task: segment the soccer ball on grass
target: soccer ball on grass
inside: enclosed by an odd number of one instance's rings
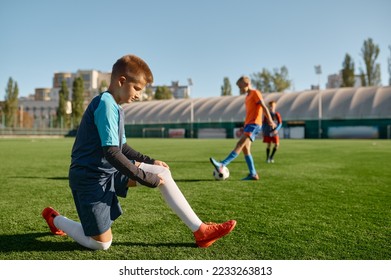
[[[230,175],[229,170],[226,166],[224,166],[221,173],[219,172],[215,169],[213,171],[213,175],[216,180],[226,180],[229,176]]]

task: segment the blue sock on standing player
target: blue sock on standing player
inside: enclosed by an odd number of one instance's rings
[[[255,175],[257,174],[254,163],[253,158],[251,154],[247,155],[245,155],[245,159],[248,166],[249,171],[251,175]]]

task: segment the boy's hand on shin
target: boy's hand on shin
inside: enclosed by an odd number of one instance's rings
[[[162,166],[169,169],[169,168],[168,164],[164,162],[159,160],[155,160],[154,165],[157,165]]]

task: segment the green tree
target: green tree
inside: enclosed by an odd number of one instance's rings
[[[251,75],[252,83],[254,84],[255,88],[265,93],[272,92],[272,87],[273,89],[272,82],[272,75],[268,69],[263,68],[261,72],[255,73]]]
[[[223,82],[223,86],[221,86],[221,96],[232,96],[232,89],[231,84],[228,77],[224,77]]]
[[[353,87],[355,83],[355,66],[353,60],[349,54],[346,54],[345,57],[343,64],[343,67],[341,71],[342,75],[342,82],[341,87]]]
[[[381,79],[380,64],[375,62],[380,52],[379,46],[374,44],[373,40],[370,38],[364,41],[361,51],[361,55],[364,61],[366,73],[360,68],[361,76],[365,76],[363,80],[362,78],[363,86],[377,86],[381,84]]]
[[[389,80],[389,84],[391,87],[391,45],[389,45],[390,55],[390,57],[388,59],[388,64]]]
[[[255,73],[250,76],[255,87],[255,88],[259,90],[264,93],[277,92],[283,92],[291,86],[291,82],[288,77],[288,71],[287,67],[283,66],[280,68],[275,68],[272,74],[268,69],[263,68],[261,72]]]
[[[18,104],[19,90],[17,82],[16,81],[14,82],[13,95],[12,93],[13,99],[13,104],[14,106],[13,108],[17,114],[18,112]],[[16,124],[15,121],[14,123]],[[15,114],[14,116],[16,116]]]
[[[153,99],[153,92],[152,88],[148,86],[148,88],[147,86],[143,95],[143,97],[141,101],[148,101]]]
[[[361,83],[362,86],[366,86],[367,84],[366,77],[365,73],[361,71],[360,75],[359,75]]]
[[[272,76],[273,88],[274,86],[273,91],[276,92],[283,92],[291,86],[291,82],[288,77],[288,69],[284,66],[283,66],[279,69],[274,69],[274,75]]]
[[[158,86],[155,93],[155,99],[157,100],[172,99],[173,95],[173,94],[167,86]]]
[[[59,93],[59,105],[57,111],[57,118],[58,126],[62,128],[66,128],[69,127],[68,124],[67,105],[67,104],[69,97],[69,91],[65,80],[63,80],[61,86]]]
[[[18,86],[16,80],[15,83],[11,77],[10,77],[8,81],[6,91],[4,104],[5,126],[8,127],[15,127],[16,125],[16,116],[18,104],[18,99],[19,91]]]
[[[84,89],[84,85],[83,78],[79,77],[74,80],[73,84],[72,93],[72,119],[74,128],[76,128],[79,126],[84,110],[83,103],[84,105],[84,95],[83,97]]]

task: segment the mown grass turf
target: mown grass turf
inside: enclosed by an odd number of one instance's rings
[[[42,209],[50,204],[68,218],[78,220],[68,183],[68,169],[73,138],[60,139],[0,139],[0,259],[87,259],[92,260],[103,259],[112,260],[117,259],[214,260],[227,259],[250,260],[263,259],[278,260],[345,259],[352,260],[391,259],[391,142],[384,140],[282,140],[274,165],[265,163],[265,145],[258,139],[253,145],[253,157],[262,180],[255,182],[245,182],[239,180],[247,174],[247,168],[242,154],[229,166],[231,176],[226,182],[214,181],[208,157],[223,159],[237,142],[233,139],[210,140],[192,139],[128,139],[128,143],[139,151],[166,162],[170,165],[173,176],[191,205],[200,218],[205,221],[221,222],[230,219],[236,219],[239,223],[233,232],[207,249],[195,248],[192,234],[163,201],[158,190],[142,187],[131,189],[127,198],[120,200],[124,213],[113,225],[114,240],[111,248],[104,252],[94,252],[80,246],[70,238],[51,235],[41,215]]]

